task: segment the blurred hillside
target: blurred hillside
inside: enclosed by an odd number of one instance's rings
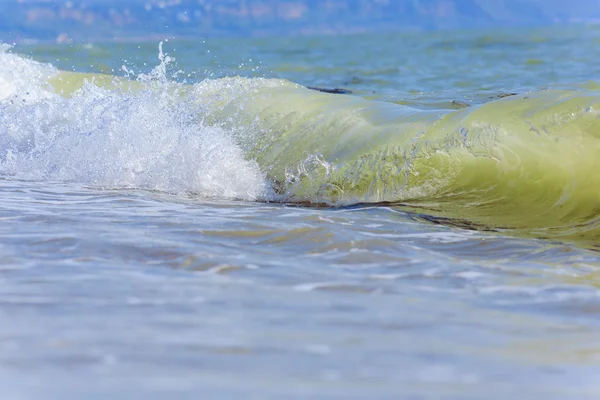
[[[490,26],[542,25],[600,21],[600,0],[345,0],[78,0],[60,1],[38,0],[0,0],[0,41],[6,42],[34,40],[49,40],[62,42],[124,39],[154,36],[202,36],[296,35],[301,34],[355,32],[382,30],[437,29]]]

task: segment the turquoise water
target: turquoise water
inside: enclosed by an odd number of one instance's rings
[[[600,30],[594,26],[534,29],[286,38],[174,40],[158,43],[110,43],[18,46],[0,55],[0,379],[6,398],[204,397],[297,398],[595,398],[599,395],[600,349],[597,345],[600,273],[595,154],[599,134],[597,118]],[[415,148],[432,164],[414,165],[403,184],[380,172],[387,161],[374,155],[371,163],[355,163],[382,146],[389,158],[415,125],[429,139]],[[109,85],[100,78],[70,94],[69,80],[46,84],[59,70],[126,76],[137,83]],[[352,95],[326,95],[287,83],[352,90]],[[477,134],[472,144],[456,145],[452,135],[463,135],[462,126]],[[345,170],[373,180],[352,182]],[[444,134],[444,147],[435,147],[437,134]],[[457,148],[477,155],[468,162]],[[456,171],[457,179],[449,183],[442,178]]]
[[[364,97],[438,108],[437,100],[475,102],[486,101],[497,94],[552,88],[567,88],[597,80],[600,68],[594,61],[599,55],[600,28],[593,26],[564,26],[547,28],[449,31],[422,33],[399,33],[306,37],[167,40],[163,49],[177,60],[177,79],[195,82],[202,79],[237,75],[253,77],[283,78],[303,85],[347,88]],[[103,72],[123,75],[122,66],[126,65],[135,72],[146,72],[157,63],[157,42],[133,43],[100,43],[64,46],[48,45],[19,46],[16,51],[50,63],[61,69],[83,72]]]

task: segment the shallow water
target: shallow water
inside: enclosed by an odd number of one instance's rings
[[[187,122],[189,103],[172,108],[171,98],[116,95],[92,88],[70,100],[43,96],[35,90],[29,63],[15,65],[0,75],[8,83],[26,77],[30,106],[4,102],[0,112],[0,144],[4,143],[0,187],[0,377],[4,398],[160,398],[176,394],[183,398],[244,396],[251,398],[507,398],[597,398],[600,394],[600,322],[600,254],[572,240],[521,238],[509,230],[477,231],[432,222],[432,218],[401,207],[358,204],[332,207],[307,207],[279,202],[261,166],[246,158],[224,129]],[[278,77],[302,84],[352,88],[358,96],[426,109],[453,108],[453,99],[476,105],[502,93],[547,89],[596,90],[599,30],[579,27],[511,32],[465,32],[331,37],[167,42],[164,49],[177,58],[178,79],[194,83],[208,76],[234,75]],[[26,54],[61,68],[96,72],[122,69],[147,72],[156,65],[157,44],[110,43],[70,47],[51,45],[14,48],[12,54]],[[351,44],[364,51],[345,51]]]
[[[133,191],[101,191],[65,185],[2,181],[2,243],[2,372],[5,388],[11,388],[16,398],[48,398],[147,395],[155,397],[169,393],[220,395],[358,397],[402,396],[476,398],[488,394],[491,386],[499,399],[510,393],[559,398],[597,395],[598,331],[598,255],[566,245],[513,238],[427,224],[399,211],[383,207],[325,210],[267,204],[203,200]]]

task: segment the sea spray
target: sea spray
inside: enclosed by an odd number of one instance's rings
[[[169,82],[166,76],[166,66],[172,60],[164,55],[160,49],[161,64],[150,73],[142,76],[135,84],[136,91],[130,90],[131,84],[109,79],[111,88],[97,86],[100,79],[84,79],[80,88],[69,96],[49,85],[48,80],[58,72],[53,68],[4,51],[0,56],[0,175],[14,179],[68,181],[99,188],[137,188],[210,197],[237,198],[251,200],[266,199],[270,189],[256,162],[247,159],[229,134],[219,127],[205,125],[201,117],[202,110],[195,102],[187,101],[178,94],[178,84]]]

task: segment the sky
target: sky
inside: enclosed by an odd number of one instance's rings
[[[79,0],[59,1],[37,0],[0,0],[0,40],[5,42],[30,40],[51,41],[84,41],[162,35],[208,37],[324,34],[392,30],[429,30],[510,26],[522,26],[581,23],[596,24],[600,22],[600,0],[329,0]]]

